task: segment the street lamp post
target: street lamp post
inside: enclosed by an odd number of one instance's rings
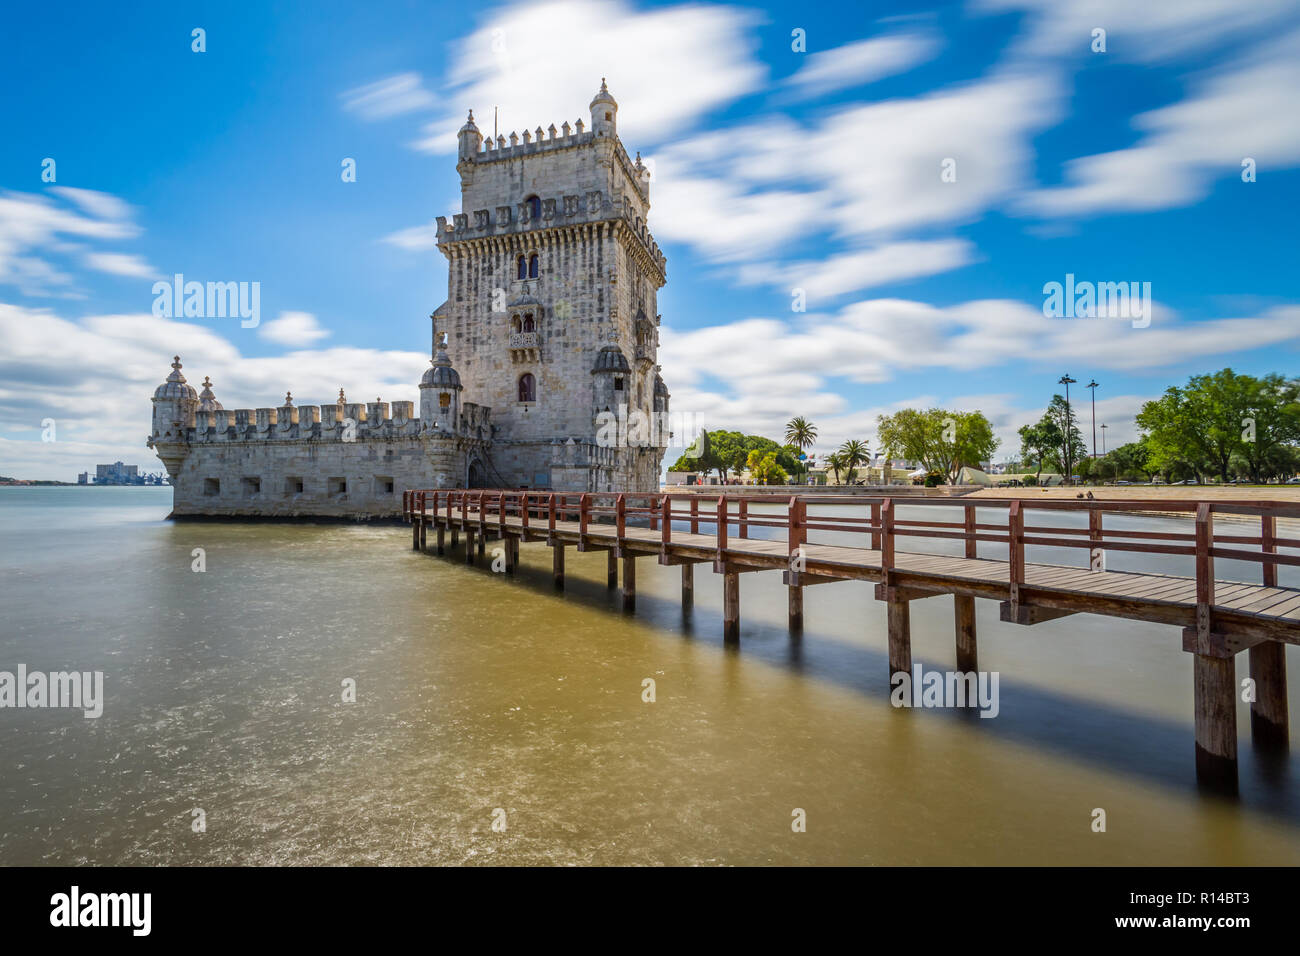
[[[1066,406],[1064,462],[1066,474],[1063,478],[1067,481],[1072,480],[1072,446],[1071,423],[1072,418],[1070,410],[1069,391],[1069,385],[1078,382],[1066,373],[1058,380],[1058,384],[1063,384],[1065,388],[1065,402]]]
[[[1100,426],[1102,431],[1103,457],[1105,457],[1107,453],[1106,448],[1105,431],[1108,426],[1105,422]]]
[[[1095,389],[1100,385],[1093,378],[1086,387],[1091,390],[1092,424],[1092,457],[1096,459],[1096,428],[1095,405]]]

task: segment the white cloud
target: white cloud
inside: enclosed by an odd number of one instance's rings
[[[1202,74],[1194,86],[1195,93],[1181,102],[1136,116],[1132,124],[1145,135],[1131,148],[1075,159],[1066,164],[1066,185],[1028,194],[1019,205],[1025,210],[1042,215],[1071,215],[1095,213],[1114,209],[1151,210],[1184,205],[1204,197],[1213,179],[1240,179],[1244,157],[1256,159],[1260,178],[1272,171],[1300,164],[1300,113],[1295,109],[1293,91],[1300,87],[1300,31],[1251,50],[1247,57],[1227,69]]]
[[[86,265],[95,270],[120,276],[142,278],[151,278],[158,275],[158,271],[138,255],[119,253],[91,252],[84,255]]]
[[[258,335],[275,343],[290,346],[305,346],[329,336],[331,332],[321,327],[316,317],[312,314],[299,311],[287,311],[282,313],[275,319],[258,326]]]
[[[740,281],[786,289],[802,288],[812,303],[880,285],[945,272],[971,263],[975,259],[974,246],[966,240],[947,239],[930,241],[902,241],[832,255],[820,260],[784,263],[770,262],[741,266]]]
[[[806,63],[786,81],[801,96],[811,97],[845,88],[874,82],[886,76],[902,73],[937,54],[940,45],[937,37],[930,33],[901,33],[893,35],[866,39],[807,56]]]
[[[437,226],[434,222],[426,225],[404,228],[384,237],[381,241],[406,251],[425,251],[435,249],[437,245]]]
[[[85,239],[112,240],[133,237],[139,233],[138,227],[117,217],[129,212],[129,207],[114,197],[90,191],[59,188],[56,193],[83,207],[110,214],[110,218],[91,218],[41,195],[11,192],[0,194],[0,285],[13,285],[26,295],[77,294],[65,291],[72,283],[72,278],[44,259],[38,252],[69,252],[81,248],[60,237],[73,236]]]
[[[73,187],[53,186],[51,191],[69,200],[95,218],[121,221],[128,220],[133,216],[133,208],[119,197],[104,192]]]
[[[365,120],[376,120],[431,109],[437,101],[433,94],[423,88],[421,77],[413,72],[406,72],[349,90],[341,95],[345,109],[360,114]]]
[[[333,403],[342,385],[352,401],[418,400],[417,382],[428,363],[428,353],[349,347],[302,349],[271,357],[248,357],[222,333],[237,334],[234,330],[140,314],[100,315],[72,321],[47,310],[0,303],[0,339],[5,342],[0,364],[0,475],[68,480],[97,462],[121,460],[155,471],[162,467],[144,443],[149,431],[153,390],[165,379],[174,353],[181,355],[187,380],[196,387],[209,374],[218,398],[226,408],[277,406],[291,389],[297,404]],[[55,418],[58,441],[41,442],[41,421]]]
[[[1243,36],[1256,35],[1295,16],[1295,4],[1289,0],[1262,0],[1246,3],[1235,0],[1186,0],[1140,3],[1133,0],[974,0],[972,7],[978,12],[995,13],[1020,10],[1028,15],[1028,25],[1013,44],[1013,55],[1052,60],[1071,53],[1081,57],[1104,55],[1127,61],[1154,62],[1190,53],[1206,47],[1225,44]],[[1107,53],[1092,54],[1092,32],[1096,27],[1107,31]]]
[[[622,0],[555,0],[551,2],[515,4],[490,15],[475,32],[448,45],[451,61],[439,99],[450,106],[440,119],[428,125],[417,147],[436,154],[456,151],[456,133],[470,107],[490,130],[493,106],[500,107],[503,133],[581,119],[590,125],[588,105],[604,76],[620,105],[620,137],[634,149],[681,131],[707,111],[756,89],[765,78],[765,69],[755,58],[756,39],[749,28],[758,21],[755,13],[735,7],[687,4],[640,11]]]

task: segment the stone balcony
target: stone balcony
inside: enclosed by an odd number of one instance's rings
[[[540,334],[535,332],[514,332],[509,335],[508,345],[513,362],[534,362],[540,360]]]

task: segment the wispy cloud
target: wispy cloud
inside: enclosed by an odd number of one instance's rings
[[[261,337],[281,345],[304,347],[329,336],[332,332],[321,327],[315,315],[299,311],[282,312],[276,319],[260,324],[258,331]]]
[[[358,114],[366,120],[377,120],[431,109],[437,101],[433,94],[423,87],[421,77],[414,72],[407,72],[376,81],[345,92],[341,96],[345,109]]]
[[[799,97],[811,97],[842,89],[874,82],[884,77],[904,72],[936,55],[941,45],[937,36],[931,33],[914,32],[871,38],[820,52],[808,54],[806,63],[786,80],[787,84]]]

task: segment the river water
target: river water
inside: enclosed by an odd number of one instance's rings
[[[407,528],[295,524],[169,523],[170,488],[1,488],[0,493],[0,671],[103,671],[105,705],[98,720],[69,709],[0,709],[0,864],[1294,864],[1300,861],[1300,757],[1277,766],[1251,754],[1247,705],[1240,703],[1241,798],[1201,797],[1194,784],[1191,660],[1173,627],[1078,615],[1028,628],[1000,624],[995,603],[977,601],[980,667],[1000,672],[1000,712],[994,720],[949,710],[895,710],[889,703],[883,608],[863,581],[808,588],[803,639],[791,640],[777,571],[742,575],[741,646],[721,641],[721,577],[697,567],[694,612],[680,610],[678,570],[639,560],[635,615],[605,588],[605,555],[568,553],[567,593],[553,593],[546,545],[524,545],[516,578],[412,552]],[[950,670],[955,662],[950,598],[913,603],[913,657],[927,668]],[[1178,562],[1116,554],[1110,567],[1185,571]],[[1290,647],[1291,713],[1300,715],[1300,656]],[[193,549],[204,548],[206,571],[192,572]],[[1135,526],[1167,527],[1170,519],[1126,519]],[[643,679],[655,680],[655,702],[643,702]],[[1106,832],[1092,831],[1096,808],[1106,811]],[[806,814],[806,832],[792,832],[794,810]],[[342,701],[347,679],[355,681],[356,702]],[[1052,559],[1082,564],[1081,552]]]

